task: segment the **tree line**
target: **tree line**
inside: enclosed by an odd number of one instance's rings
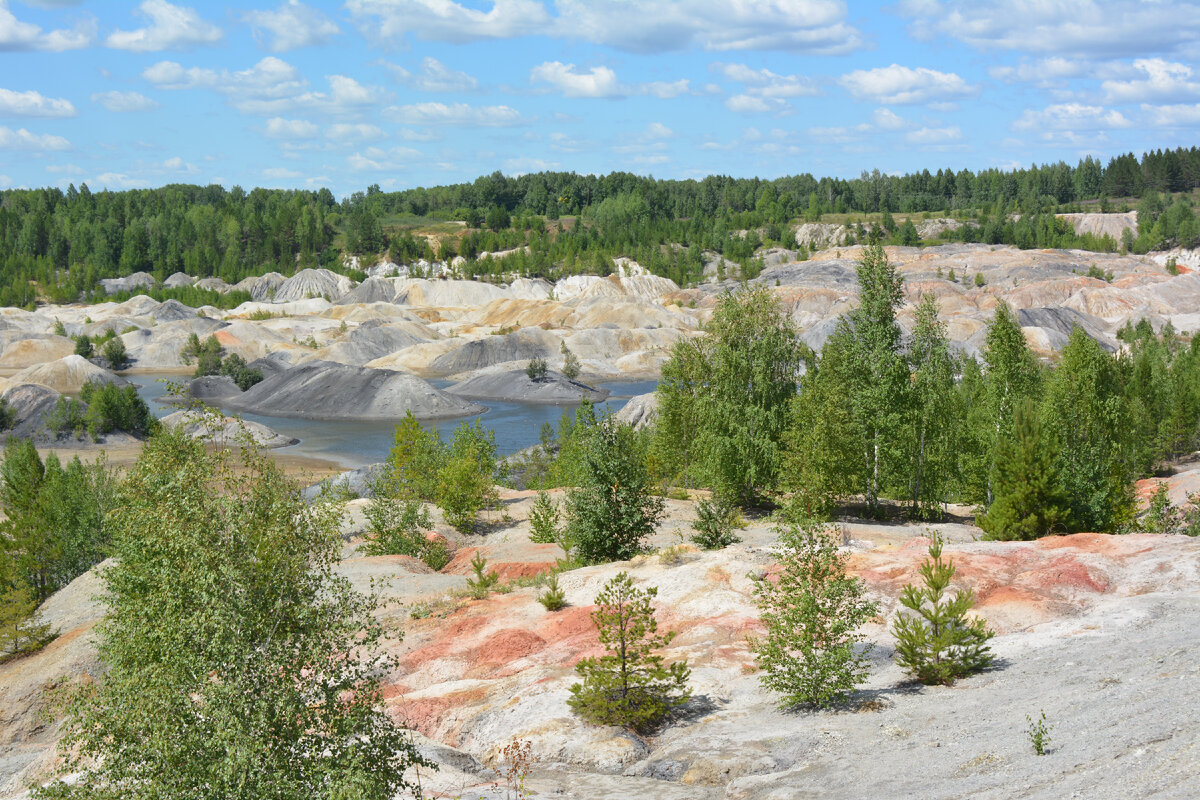
[[[175,272],[236,282],[249,276],[321,266],[345,272],[343,255],[385,256],[400,264],[465,257],[467,276],[607,274],[615,257],[627,256],[682,285],[702,279],[704,251],[712,251],[742,265],[742,277],[753,277],[755,250],[764,244],[796,248],[790,225],[795,220],[819,221],[825,215],[885,214],[881,224],[857,224],[855,240],[918,244],[915,227],[895,224],[890,214],[953,213],[968,223],[949,238],[1018,246],[1137,251],[1200,243],[1200,228],[1189,199],[1169,196],[1200,188],[1200,148],[1118,155],[1104,165],[1089,155],[1073,167],[1062,162],[1013,170],[926,170],[893,177],[876,171],[849,180],[801,174],[770,180],[710,176],[701,180],[661,180],[620,172],[600,176],[548,171],[511,178],[498,172],[461,184],[383,193],[376,184],[337,202],[331,192],[207,187],[176,184],[154,189],[93,193],[86,187],[0,190],[0,304],[15,306],[101,297],[98,281],[145,270],[161,282]],[[1095,201],[1106,211],[1109,198],[1134,198],[1139,213],[1140,233],[1126,242],[1078,235],[1052,214]],[[438,235],[438,244],[411,232],[414,224],[463,221],[464,231]],[[160,296],[221,305],[222,298],[203,291],[160,288]],[[479,254],[520,249],[504,260],[479,260]]]

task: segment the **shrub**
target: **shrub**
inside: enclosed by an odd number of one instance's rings
[[[470,563],[474,574],[474,578],[468,578],[467,583],[471,596],[475,599],[485,599],[499,580],[499,575],[495,572],[486,572],[487,560],[480,552],[476,552]]]
[[[575,666],[583,681],[571,687],[570,709],[593,724],[626,726],[640,732],[647,732],[691,697],[687,684],[690,672],[683,660],[664,667],[662,656],[651,652],[669,644],[675,636],[674,632],[659,636],[651,600],[657,595],[656,587],[636,590],[628,573],[621,572],[607,583],[595,600],[598,609],[590,614],[608,654],[599,658],[586,658]]]
[[[956,571],[952,561],[942,559],[942,540],[935,536],[929,548],[929,556],[922,564],[919,570],[925,586],[905,585],[899,602],[915,614],[899,614],[893,623],[892,632],[896,639],[897,661],[924,684],[951,684],[958,678],[987,667],[993,660],[987,641],[994,635],[980,619],[968,619],[966,613],[974,604],[974,592],[969,589],[959,591],[952,597],[944,596]]]
[[[0,430],[7,430],[13,427],[17,421],[17,410],[11,406],[5,398],[0,397]]]
[[[431,526],[430,515],[419,500],[377,496],[375,500],[364,510],[368,523],[368,534],[361,550],[368,555],[406,555],[420,559],[433,569],[440,570],[450,560],[444,544],[439,541],[427,539],[423,531]]]
[[[86,335],[75,336],[75,340],[74,354],[89,360],[93,356],[94,350],[91,340]]]
[[[148,435],[156,423],[145,402],[141,399],[133,385],[118,387],[114,384],[89,381],[81,388],[80,398],[88,407],[84,417],[88,432],[94,438],[113,431],[122,431],[137,436]]]
[[[475,529],[477,512],[494,506],[498,500],[495,490],[496,454],[493,432],[485,429],[478,420],[472,423],[460,423],[445,453],[447,458],[438,473],[436,499],[447,523],[464,533],[470,533]]]
[[[537,598],[539,603],[548,611],[552,612],[560,610],[566,606],[565,594],[559,585],[557,573],[551,573],[546,582],[544,591]]]
[[[743,526],[738,508],[720,495],[716,495],[710,499],[701,500],[697,507],[697,519],[692,525],[696,532],[690,540],[705,550],[714,550],[723,548],[742,541],[733,531]]]
[[[545,378],[548,370],[548,365],[545,359],[540,357],[532,358],[526,368],[526,373],[530,380],[539,381]]]
[[[85,407],[79,400],[60,395],[55,406],[47,417],[45,427],[57,436],[72,434],[79,438],[86,432]]]
[[[1027,735],[1036,755],[1040,756],[1045,755],[1046,749],[1052,740],[1050,733],[1051,727],[1047,724],[1044,710],[1041,710],[1039,719],[1035,720],[1027,714],[1026,719],[1028,724]]]
[[[129,360],[126,348],[122,339],[114,336],[106,341],[102,349],[102,354],[108,364],[110,369],[117,370],[124,369],[128,364]]]
[[[42,648],[57,635],[48,624],[41,622],[38,610],[38,600],[28,587],[21,585],[13,585],[8,588],[0,590],[0,663],[34,652]]]
[[[234,353],[225,357],[220,364],[219,373],[231,378],[241,390],[245,391],[264,379],[261,370],[248,367],[242,357]]]
[[[762,580],[756,591],[766,635],[752,645],[763,673],[760,679],[765,687],[781,694],[783,707],[805,704],[825,708],[845,701],[856,686],[867,677],[869,645],[860,648],[863,637],[858,628],[878,612],[878,604],[865,599],[864,582],[846,574],[846,558],[839,553],[833,529],[810,523],[781,530],[780,573],[778,583]]]
[[[569,535],[576,548],[575,553],[585,564],[628,559],[644,549],[645,543],[663,513],[664,501],[652,495],[642,443],[630,426],[618,424],[609,416],[594,428],[584,442],[580,485],[569,492],[566,503]]]
[[[579,359],[567,345],[564,340],[560,347],[560,351],[563,357],[563,361],[562,374],[567,378],[572,381],[578,378],[581,371]]]
[[[551,544],[556,542],[558,538],[558,506],[544,490],[539,490],[530,512],[530,541],[537,543]]]

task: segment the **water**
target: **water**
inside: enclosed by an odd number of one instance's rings
[[[390,449],[395,425],[395,421],[319,421],[239,413],[244,419],[261,423],[286,436],[300,440],[298,444],[275,451],[325,459],[353,468],[385,460]],[[565,410],[571,414],[577,405],[546,405],[485,401],[476,401],[488,409],[476,417],[495,433],[497,448],[501,455],[507,455],[537,443],[542,423],[547,422],[556,427]],[[177,375],[140,374],[125,377],[135,386],[154,414],[161,418],[177,409],[160,400],[167,390],[159,378],[178,383],[187,380]],[[611,391],[610,398],[598,408],[615,412],[624,406],[630,397],[655,390],[657,381],[597,383]],[[424,422],[424,428],[438,430],[447,439],[461,419]],[[451,382],[434,380],[431,384],[443,389]]]

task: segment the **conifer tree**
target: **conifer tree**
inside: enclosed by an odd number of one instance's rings
[[[1031,540],[1063,528],[1070,515],[1069,499],[1059,477],[1058,448],[1052,437],[1044,432],[1036,406],[1026,397],[1016,408],[1013,432],[998,442],[991,478],[994,500],[986,513],[980,515],[977,521],[989,539],[1010,540]]]
[[[583,681],[573,685],[568,705],[583,718],[595,724],[626,726],[640,732],[648,731],[690,698],[691,692],[687,685],[690,671],[682,660],[665,667],[662,657],[652,651],[668,646],[675,636],[674,631],[660,636],[651,601],[657,594],[657,588],[636,589],[629,575],[622,571],[607,583],[596,598],[597,609],[591,615],[601,642],[609,652],[604,657],[584,659],[575,666]]]
[[[988,630],[982,620],[967,618],[966,613],[974,604],[974,593],[972,589],[960,590],[951,597],[945,596],[956,570],[952,560],[942,560],[942,540],[935,536],[928,550],[929,556],[918,568],[925,586],[905,585],[899,602],[913,614],[897,614],[892,630],[896,640],[896,656],[899,663],[924,684],[950,684],[959,678],[989,666],[993,659],[987,641],[995,634]]]

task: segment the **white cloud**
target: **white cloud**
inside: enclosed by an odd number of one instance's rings
[[[924,127],[910,132],[904,137],[908,143],[918,145],[942,145],[962,140],[962,132],[958,126],[951,126],[942,128],[936,128]]]
[[[266,121],[265,132],[270,138],[292,140],[313,138],[317,135],[318,126],[310,121],[275,117]]]
[[[575,65],[555,61],[542,63],[531,70],[531,81],[548,83],[568,97],[582,97],[597,98],[614,97],[624,93],[615,72],[608,67],[598,66],[584,72],[577,71]]]
[[[397,137],[405,141],[424,142],[436,141],[441,138],[441,134],[434,130],[428,128],[419,130],[408,128],[402,128],[396,134]]]
[[[1191,127],[1200,125],[1200,104],[1188,104],[1156,105],[1144,104],[1141,108],[1150,124],[1157,127],[1175,128],[1182,127]]]
[[[1193,3],[1173,3],[1138,0],[962,0],[909,0],[898,5],[899,12],[911,18],[910,29],[917,38],[930,39],[942,34],[983,50],[1003,49],[1042,54],[1074,55],[1087,60],[1139,56],[1149,52],[1173,52],[1200,40],[1200,6]]]
[[[293,179],[302,177],[302,173],[290,169],[279,167],[262,169],[262,173],[265,177],[275,179]]]
[[[525,121],[517,110],[505,105],[495,106],[473,106],[463,103],[447,104],[436,102],[429,102],[400,106],[393,106],[383,110],[383,115],[404,124],[427,125],[447,125],[493,127],[517,125]]]
[[[460,43],[486,39],[504,39],[535,33],[544,29],[551,19],[542,3],[535,0],[494,0],[488,10],[478,10],[450,0],[348,0],[345,6],[366,37],[382,43],[395,42],[411,34],[421,39]]]
[[[1082,61],[1057,56],[1053,56],[1032,61],[1024,60],[1015,66],[996,66],[989,69],[989,73],[993,78],[1007,82],[1022,82],[1031,83],[1041,88],[1051,88],[1064,85],[1068,79],[1094,74],[1095,66]]]
[[[8,89],[0,88],[0,114],[12,116],[49,117],[70,117],[76,114],[75,108],[69,100],[58,98],[48,98],[36,91],[17,92]]]
[[[0,125],[0,150],[51,151],[68,150],[71,146],[68,140],[60,136],[49,134],[35,134],[23,128],[14,130]]]
[[[71,163],[64,164],[50,164],[45,167],[45,171],[51,174],[74,175],[79,175],[84,174],[85,170],[81,166]]]
[[[903,118],[886,108],[877,108],[872,115],[872,119],[874,126],[882,130],[898,130],[903,129],[909,126],[909,122]]]
[[[192,164],[184,161],[181,157],[176,156],[165,160],[160,164],[161,168],[170,172],[183,173],[194,175],[200,172],[199,168]]]
[[[84,48],[91,44],[96,35],[96,22],[90,18],[81,20],[73,30],[59,29],[43,33],[41,26],[19,20],[9,9],[7,0],[0,0],[0,52],[35,51],[45,51],[58,52]]]
[[[843,76],[839,82],[857,99],[897,105],[926,103],[950,100],[975,95],[978,90],[968,84],[957,74],[942,72],[926,68],[913,68],[893,64],[887,67],[853,71]]]
[[[812,79],[798,75],[781,75],[764,68],[756,70],[744,64],[716,62],[710,66],[732,81],[743,84],[744,90],[728,98],[724,105],[733,112],[744,113],[784,112],[790,108],[789,99],[820,94],[821,90]]]
[[[127,31],[117,30],[108,36],[104,43],[110,48],[140,52],[146,52],[173,49],[186,49],[199,45],[210,45],[222,40],[223,31],[218,27],[201,19],[193,8],[172,5],[164,0],[144,0],[138,7],[138,14],[151,20],[148,27]]]
[[[550,161],[534,157],[516,157],[507,159],[503,162],[503,167],[506,174],[516,177],[529,173],[556,170],[561,167],[560,162]]]
[[[384,131],[377,126],[369,124],[338,123],[328,127],[324,134],[325,138],[341,142],[360,142],[380,139],[385,136]]]
[[[689,79],[681,79],[673,82],[658,81],[645,83],[640,86],[641,93],[663,99],[670,99],[679,96],[688,92],[690,84]]]
[[[146,180],[130,176],[124,173],[108,172],[96,176],[94,180],[87,183],[102,189],[121,189],[148,188],[151,184]]]
[[[361,172],[396,171],[407,168],[413,161],[424,158],[423,154],[415,149],[400,147],[386,149],[375,147],[371,147],[361,152],[357,152],[347,158],[347,162],[352,170]]]
[[[1200,96],[1200,84],[1193,80],[1193,70],[1188,65],[1156,59],[1136,59],[1131,66],[1138,76],[1128,80],[1105,80],[1101,87],[1105,93],[1107,101],[1114,104],[1188,99]]]
[[[652,122],[647,126],[645,134],[649,137],[655,139],[668,139],[675,137],[675,132],[670,128],[659,122]]]
[[[774,98],[770,100],[762,97],[745,94],[738,94],[727,98],[724,104],[729,110],[739,113],[765,113],[786,108],[787,104],[782,99]]]
[[[12,179],[8,175],[0,174],[0,188],[7,188],[12,186]]]
[[[157,63],[143,71],[143,77],[161,89],[208,89],[224,94],[234,108],[248,114],[275,115],[298,110],[334,115],[354,114],[382,100],[383,94],[377,88],[364,86],[352,78],[342,75],[328,75],[329,92],[308,91],[308,83],[293,66],[278,58],[269,55],[249,69],[236,72],[198,68],[184,69],[179,63],[167,61]]]
[[[741,0],[735,3],[724,0],[556,0],[557,17],[553,34],[566,38],[577,38],[640,54],[683,50],[697,47],[711,51],[754,50],[780,50],[822,54],[846,54],[866,45],[862,33],[845,22],[846,4],[837,0]]]
[[[245,19],[253,27],[256,38],[260,38],[264,31],[272,35],[268,48],[274,52],[284,52],[303,47],[322,44],[340,32],[339,26],[319,11],[296,0],[288,0],[275,11],[257,10],[247,13]]]
[[[99,104],[109,111],[120,113],[134,112],[151,110],[156,108],[160,105],[154,100],[135,91],[113,91],[95,93],[91,94],[91,100]]]
[[[1065,103],[1048,106],[1041,110],[1027,109],[1013,124],[1013,129],[1033,133],[1046,142],[1084,143],[1096,140],[1109,130],[1129,127],[1133,124],[1119,111],[1098,106],[1075,103]]]
[[[433,57],[427,57],[422,60],[419,74],[415,74],[398,65],[386,64],[396,76],[397,81],[407,86],[421,91],[446,92],[470,91],[478,88],[478,81],[466,72],[452,70]]]

